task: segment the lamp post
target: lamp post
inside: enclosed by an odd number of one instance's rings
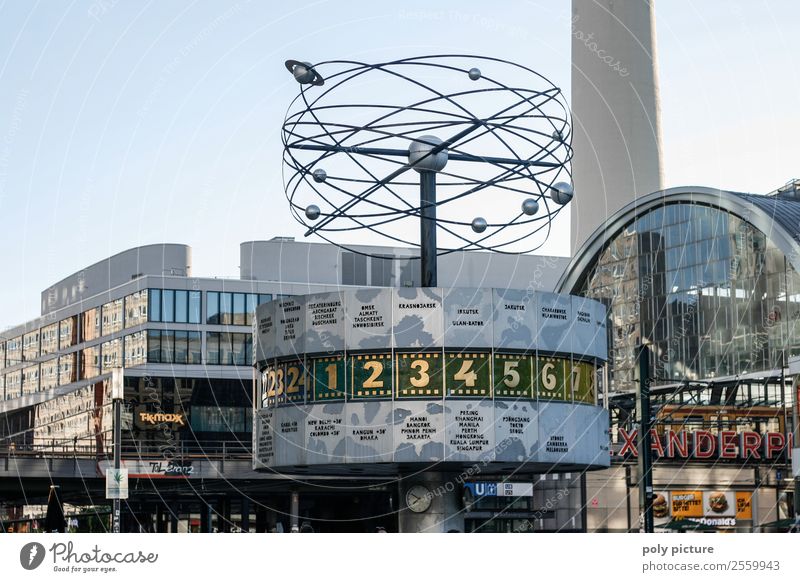
[[[121,423],[121,406],[124,395],[123,373],[121,368],[113,368],[111,377],[112,389],[113,421],[113,460],[115,473],[118,474],[121,468],[121,440],[122,436]],[[112,533],[120,533],[121,503],[119,496],[113,498],[112,529]]]
[[[637,345],[637,356],[639,367],[639,387],[637,397],[637,404],[638,434],[637,439],[639,480],[638,478],[639,504],[642,517],[641,527],[644,533],[654,533],[654,520],[652,504],[653,496],[651,442],[650,434],[651,426],[649,354],[648,344],[643,342]]]

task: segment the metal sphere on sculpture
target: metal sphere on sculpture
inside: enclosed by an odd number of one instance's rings
[[[320,86],[324,84],[324,80],[321,75],[319,75],[313,65],[308,62],[293,60],[287,60],[285,63],[286,68],[291,72],[296,81],[302,85],[311,85]]]
[[[308,206],[305,210],[305,214],[308,219],[314,221],[318,219],[321,213],[320,208],[314,204]]]
[[[314,75],[312,68],[310,63],[302,63],[294,66],[293,71],[293,75],[297,82],[303,84],[311,83],[313,81]]]
[[[551,189],[550,196],[555,203],[562,206],[570,202],[574,194],[573,188],[571,184],[564,182],[557,182]]]
[[[429,135],[424,135],[412,142],[409,148],[408,155],[408,162],[416,171],[432,171],[437,172],[443,170],[447,163],[448,159],[448,153],[446,149],[441,149],[435,153],[431,153],[436,147],[442,145],[442,140],[435,136]]]
[[[477,217],[472,220],[471,225],[472,230],[476,233],[483,233],[487,228],[487,221],[481,217]]]
[[[539,204],[536,200],[532,198],[528,198],[523,201],[521,207],[522,212],[527,216],[533,216],[538,212],[539,208]]]
[[[305,236],[315,235],[344,249],[385,244],[418,248],[421,267],[435,257],[456,251],[480,250],[514,254],[536,251],[546,242],[553,220],[572,196],[571,191],[555,184],[571,182],[571,119],[566,98],[558,87],[531,68],[507,60],[471,55],[430,55],[370,64],[347,59],[318,62],[287,61],[286,67],[299,82],[299,92],[288,108],[282,129],[284,189],[293,215],[305,228]],[[324,209],[324,213],[307,212],[311,206]]]

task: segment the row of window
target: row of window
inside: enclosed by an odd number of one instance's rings
[[[145,289],[85,311],[78,316],[73,316],[31,332],[0,343],[0,369],[12,366],[63,350],[82,342],[92,341],[149,322],[201,324],[202,317],[201,291],[161,289]],[[251,325],[256,306],[272,300],[272,294],[253,294],[209,291],[206,295],[206,323],[226,325]]]
[[[200,332],[160,330],[147,330],[147,362],[152,363],[202,364],[201,347],[201,336]]]
[[[160,289],[149,289],[149,321],[154,322],[177,323],[200,323],[201,311],[201,291],[195,291]]]
[[[113,339],[104,343],[10,372],[4,376],[0,375],[0,398],[10,399],[78,381],[78,379],[90,379],[117,367],[131,367],[148,363],[203,364],[202,353],[201,333],[194,331],[148,330]],[[206,365],[252,366],[252,336],[248,333],[229,333],[207,332]]]
[[[206,324],[233,325],[251,325],[256,306],[272,300],[272,294],[253,294],[226,292],[218,292],[208,291],[206,295]]]

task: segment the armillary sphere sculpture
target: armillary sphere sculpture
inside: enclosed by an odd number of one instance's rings
[[[548,237],[554,217],[573,198],[570,167],[572,154],[569,112],[561,90],[543,76],[526,67],[500,59],[465,55],[434,55],[370,64],[352,61],[327,61],[314,64],[291,60],[285,65],[300,84],[300,92],[290,105],[283,126],[285,191],[295,218],[307,227],[306,236],[313,234],[353,252],[370,253],[349,247],[340,238],[344,232],[369,231],[388,241],[420,248],[422,286],[436,286],[436,256],[460,250],[486,250],[509,253],[529,252],[541,246]],[[419,229],[419,239],[408,236]],[[419,227],[408,224],[418,219]]]

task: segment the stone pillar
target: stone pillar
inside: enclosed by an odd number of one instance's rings
[[[248,533],[250,528],[250,499],[245,496],[241,497],[241,508],[240,512],[241,522],[240,526],[242,531],[245,533]]]
[[[399,532],[404,533],[418,532],[441,533],[456,531],[460,533],[464,533],[464,513],[462,503],[462,485],[457,479],[459,473],[448,473],[431,471],[416,474],[403,478],[400,484],[399,515]],[[427,491],[430,502],[430,506],[424,511],[416,512],[409,508],[408,501],[414,503],[423,491],[420,487]]]
[[[296,491],[292,491],[290,501],[290,532],[295,533],[299,532],[299,493]]]
[[[208,502],[202,499],[201,507],[200,530],[201,533],[212,533],[212,508]]]

